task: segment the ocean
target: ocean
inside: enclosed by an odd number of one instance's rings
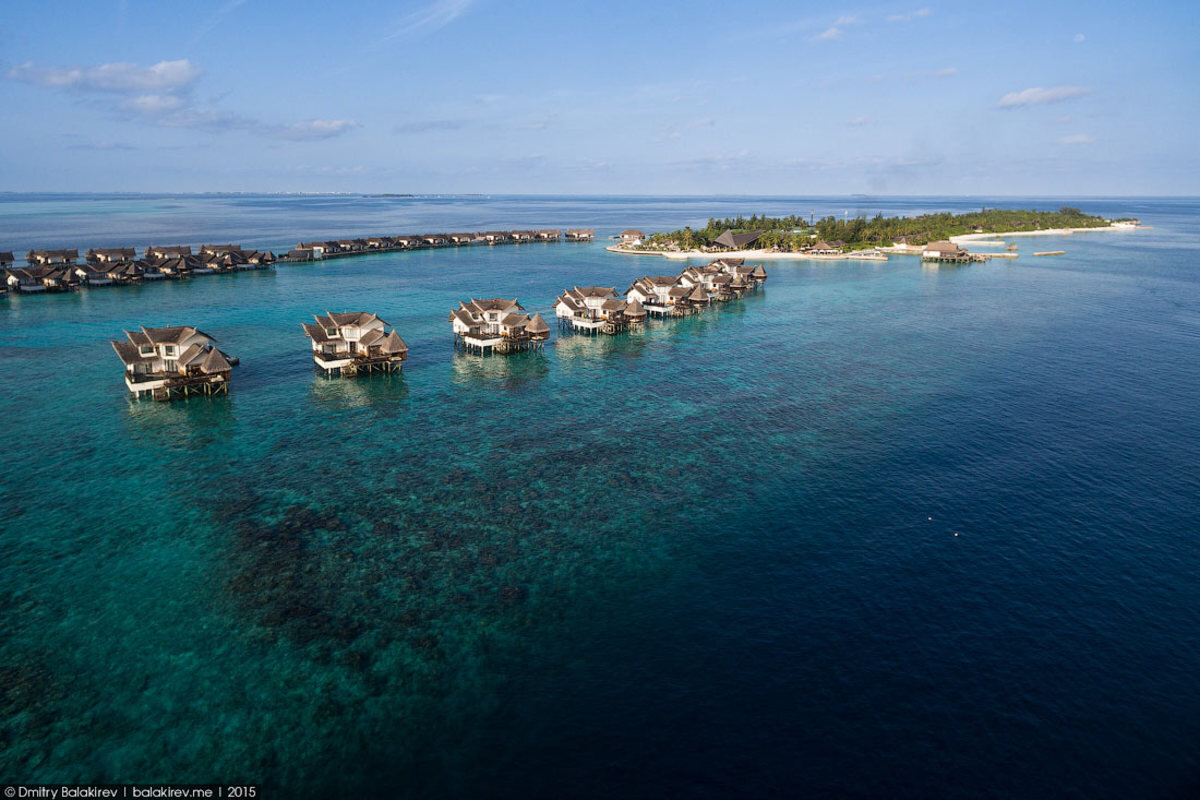
[[[154,782],[259,783],[265,797],[1195,797],[1200,791],[1200,200],[1139,198],[434,197],[0,194],[0,249],[230,242],[285,251],[300,239],[525,227],[595,227],[599,241],[390,253],[136,287],[0,298],[0,408],[6,460],[0,479],[0,780],[10,783]],[[570,285],[628,286],[639,275],[677,271],[679,262],[606,253],[604,238],[628,227],[659,231],[729,214],[909,214],[990,206],[1055,209],[1068,203],[1092,214],[1139,217],[1149,230],[1016,239],[1022,258],[934,269],[909,256],[882,262],[768,261],[765,289],[705,313],[612,338],[555,333],[542,352],[486,358],[454,352],[447,315],[460,299],[508,296],[552,320],[553,297]],[[110,341],[126,327],[195,324],[240,360],[229,396],[165,404],[130,400]],[[300,323],[323,311],[371,310],[396,327],[411,349],[402,374],[332,381],[315,371]]]

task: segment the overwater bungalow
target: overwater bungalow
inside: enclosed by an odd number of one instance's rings
[[[0,251],[0,269],[6,269],[10,267],[14,264],[14,253],[11,251]]]
[[[123,261],[105,265],[108,277],[117,285],[123,285],[141,282],[147,270],[152,268],[144,261]]]
[[[196,394],[210,395],[227,392],[232,368],[238,362],[215,347],[213,338],[192,326],[174,326],[159,328],[143,327],[136,331],[124,331],[128,341],[113,340],[111,344],[125,366],[125,380],[128,390],[138,397],[150,396],[157,400],[168,400]]]
[[[543,229],[536,232],[536,238],[541,241],[558,241],[562,235],[562,231],[554,229]]]
[[[47,291],[47,287],[42,281],[41,277],[34,272],[32,268],[12,268],[5,271],[5,282],[11,291],[19,293],[42,293]]]
[[[971,253],[953,242],[944,240],[929,243],[924,246],[921,255],[922,262],[967,263],[986,260],[984,256]]]
[[[679,278],[681,285],[692,287],[700,286],[704,289],[711,300],[727,301],[733,297],[732,282],[732,276],[717,265],[711,263],[707,265],[688,267],[680,274]]]
[[[647,316],[645,310],[639,303],[630,315],[631,303],[621,298],[614,287],[577,286],[565,291],[556,299],[555,312],[560,328],[567,327],[580,332],[614,334],[627,330],[631,325],[643,322]]]
[[[315,324],[301,323],[305,333],[311,340],[314,362],[329,375],[354,376],[376,372],[393,372],[401,370],[408,353],[407,346],[395,330],[388,330],[386,322],[373,313],[357,311],[338,313],[326,312],[325,316],[314,315]]]
[[[105,264],[137,259],[136,249],[131,247],[127,248],[93,248],[86,251],[85,256],[85,261],[94,264]]]
[[[528,315],[516,299],[472,299],[466,302],[460,302],[459,308],[452,310],[449,317],[454,335],[456,347],[483,353],[491,352],[505,354],[539,348],[549,337],[550,329],[540,314]]]
[[[425,234],[420,237],[420,242],[427,246],[436,247],[446,246],[448,239],[445,234]]]
[[[320,241],[306,242],[300,241],[289,255],[289,260],[318,260],[323,257],[325,249],[325,243]],[[299,252],[302,257],[296,258],[292,258]]]
[[[527,242],[535,240],[537,237],[537,231],[531,230],[515,230],[510,232],[510,240],[519,243]]]
[[[37,267],[50,266],[65,266],[74,265],[79,259],[78,249],[63,250],[31,250],[27,252],[26,259],[28,265]]]
[[[505,231],[487,231],[479,233],[479,238],[490,245],[506,243],[513,240],[511,232]]]
[[[199,247],[198,252],[201,255],[223,255],[231,253],[239,253],[243,252],[242,246],[237,244],[204,244]]]
[[[72,268],[73,273],[81,285],[92,287],[112,285],[114,281],[109,274],[110,264],[90,262]]]
[[[476,240],[476,234],[472,232],[462,232],[460,233],[452,233],[448,235],[449,240],[454,244],[459,245],[470,245]]]
[[[69,291],[79,285],[79,278],[73,273],[73,266],[64,265],[52,266],[47,264],[7,270],[6,281],[10,289],[22,293],[36,293]]]
[[[679,316],[686,312],[680,301],[691,292],[691,288],[682,285],[678,276],[659,275],[661,276],[644,276],[637,279],[627,290],[625,294],[627,302],[638,301],[649,314],[661,316]]]
[[[155,246],[151,245],[146,248],[144,252],[144,258],[148,261],[152,262],[176,257],[192,255],[192,248],[186,245],[180,246]]]
[[[767,278],[767,274],[762,265],[747,266],[742,258],[718,258],[710,262],[708,267],[717,267],[723,272],[731,276],[730,288],[736,294],[745,290],[757,288],[763,285]]]
[[[565,231],[565,238],[569,241],[590,241],[594,239],[595,233],[594,229],[571,229]]]

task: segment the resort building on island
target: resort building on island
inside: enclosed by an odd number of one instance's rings
[[[620,233],[619,237],[622,244],[635,245],[640,245],[645,238],[644,232],[634,229],[628,229]]]
[[[735,251],[745,249],[756,242],[762,236],[763,232],[754,232],[735,234],[730,230],[727,229],[714,240],[714,244],[718,246],[726,249]]]
[[[452,324],[455,346],[482,353],[491,352],[505,354],[540,348],[549,337],[551,330],[540,314],[528,315],[516,299],[476,299],[472,298],[450,312],[449,320]]]
[[[408,352],[407,346],[395,330],[388,330],[386,322],[373,313],[359,312],[327,313],[323,316],[314,315],[315,324],[302,323],[302,327],[311,341],[314,363],[328,374],[337,374],[343,377],[380,372],[400,371]]]
[[[961,263],[968,263],[985,260],[985,256],[971,253],[953,242],[943,240],[929,243],[924,246],[921,255],[921,260],[928,262]]]
[[[615,287],[576,287],[567,290],[556,299],[555,313],[561,327],[569,327],[575,330],[590,333],[614,334],[627,330],[630,326],[644,322],[647,316],[646,310],[638,300],[626,301],[617,293]]]
[[[137,331],[124,331],[128,341],[112,341],[112,346],[125,366],[125,381],[129,390],[137,397],[150,396],[157,400],[168,400],[196,394],[211,395],[228,391],[231,370],[238,362],[215,347],[213,338],[194,327],[180,326],[149,328],[143,326]]]

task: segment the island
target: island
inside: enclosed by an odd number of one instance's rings
[[[654,254],[672,258],[702,257],[714,253],[735,257],[752,257],[885,260],[889,254],[920,255],[929,253],[931,245],[971,243],[1002,245],[999,241],[984,241],[1000,236],[1052,235],[1104,230],[1131,230],[1140,227],[1139,220],[1128,218],[1112,219],[1084,213],[1076,207],[1064,206],[1055,211],[988,208],[961,214],[941,213],[904,217],[827,217],[817,220],[796,216],[773,217],[764,215],[740,216],[722,219],[710,218],[703,229],[684,228],[674,231],[645,234],[628,230],[619,243],[606,249],[627,254]],[[1013,245],[1008,253],[992,253],[982,257],[1015,257]]]

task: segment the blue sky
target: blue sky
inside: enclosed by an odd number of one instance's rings
[[[1200,162],[1194,142],[1200,108],[1200,29],[1191,5],[1062,2],[822,4],[787,2],[501,2],[497,0],[278,2],[227,0],[216,2],[6,2],[0,12],[0,191],[304,191],[673,194],[1200,194]]]

